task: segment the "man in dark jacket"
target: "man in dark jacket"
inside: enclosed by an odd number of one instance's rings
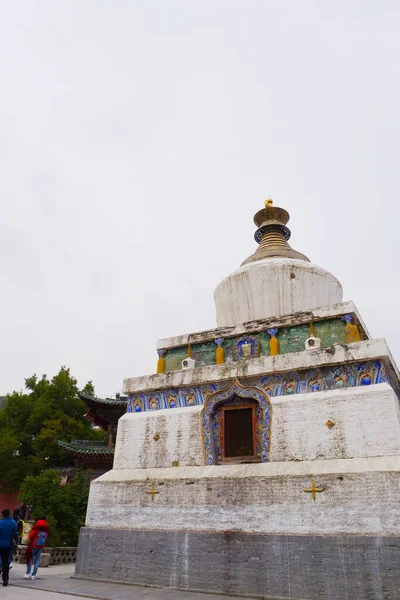
[[[2,514],[3,518],[0,522],[0,555],[2,563],[2,572],[3,586],[7,586],[9,578],[9,557],[12,545],[12,541],[16,531],[16,522],[11,518],[9,509],[3,509]]]

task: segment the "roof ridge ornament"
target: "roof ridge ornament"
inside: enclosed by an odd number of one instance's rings
[[[290,229],[286,226],[290,218],[289,213],[284,209],[273,205],[273,200],[269,197],[265,202],[265,207],[257,212],[254,217],[254,222],[258,229],[255,233],[255,240],[259,245],[255,252],[243,262],[241,266],[267,258],[274,258],[278,257],[285,258],[291,258],[310,262],[310,260],[303,254],[295,250],[288,244],[291,234]]]

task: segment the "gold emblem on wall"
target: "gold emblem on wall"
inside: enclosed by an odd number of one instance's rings
[[[155,495],[160,493],[160,492],[155,490],[154,483],[152,483],[152,488],[151,490],[146,492],[147,494],[151,494],[152,498],[152,501],[154,501],[154,497]]]
[[[320,493],[324,491],[326,489],[322,487],[316,487],[315,484],[314,480],[312,480],[311,488],[307,489],[304,489],[304,492],[311,493],[313,501],[317,500],[316,499],[316,493]]]

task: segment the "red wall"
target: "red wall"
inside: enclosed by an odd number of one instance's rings
[[[21,506],[21,502],[18,499],[19,492],[14,492],[16,493],[0,493],[0,511],[4,509],[5,508],[9,508],[12,512],[15,508],[19,508]]]

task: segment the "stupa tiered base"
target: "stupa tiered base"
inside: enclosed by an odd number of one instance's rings
[[[81,532],[76,573],[81,576],[174,588],[286,598],[394,598],[400,582],[400,575],[396,565],[400,551],[398,499],[400,495],[400,425],[396,390],[399,386],[398,374],[384,340],[366,340],[349,345],[277,356],[256,357],[218,367],[205,367],[126,381],[126,391],[132,393],[131,408],[141,395],[146,409],[161,390],[167,399],[178,388],[182,396],[210,383],[210,372],[218,372],[221,380],[212,384],[221,389],[209,395],[202,404],[128,413],[120,419],[113,469],[92,483],[86,527]],[[269,396],[267,462],[231,464],[218,457],[220,439],[214,439],[210,449],[204,436],[215,434],[215,410],[223,403],[236,398],[238,407],[257,389],[270,385],[269,373],[285,382],[293,380],[292,373],[298,373],[298,393]],[[346,372],[360,375],[346,381],[346,387],[325,389],[344,361],[351,359]],[[312,391],[316,371],[320,374],[319,391]],[[368,385],[361,383],[367,370],[372,378]],[[214,418],[214,428],[208,429],[210,407]],[[390,590],[391,596],[381,596],[382,590]]]

